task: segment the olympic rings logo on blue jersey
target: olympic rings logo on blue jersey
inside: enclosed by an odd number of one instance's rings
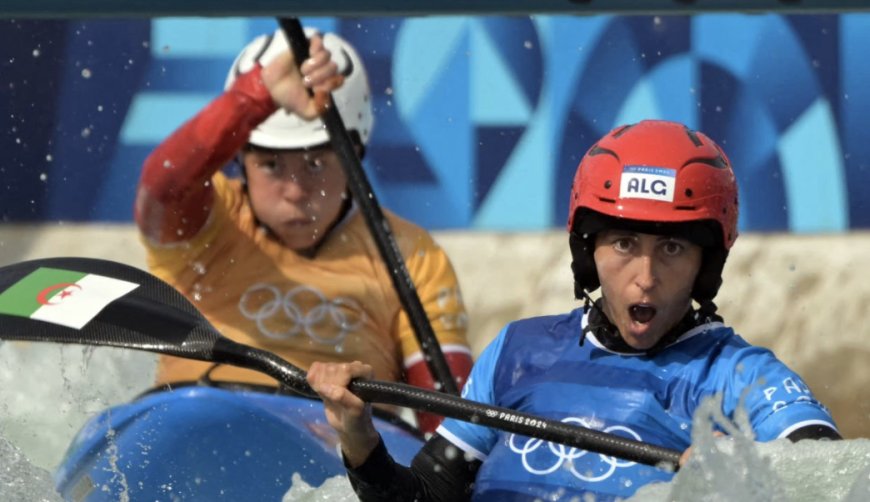
[[[537,475],[546,475],[554,472],[563,467],[578,479],[587,482],[599,482],[610,478],[618,468],[625,468],[635,465],[635,462],[619,459],[615,457],[550,442],[539,439],[511,434],[509,441],[510,449],[521,456],[523,466],[527,472]],[[568,417],[560,421],[564,423],[575,423],[587,428],[601,430],[600,421],[584,418]],[[618,431],[625,433],[634,439],[641,441],[641,436],[632,430],[624,426],[615,425],[604,428],[602,432],[611,433]],[[518,443],[524,438],[524,442]]]
[[[319,289],[306,285],[299,285],[284,293],[277,287],[269,284],[259,283],[247,289],[242,295],[239,301],[239,310],[245,317],[255,322],[260,333],[264,336],[278,340],[285,340],[303,333],[316,343],[339,346],[348,334],[359,329],[365,320],[365,313],[354,299],[341,297],[329,299]],[[306,311],[304,305],[314,305]]]

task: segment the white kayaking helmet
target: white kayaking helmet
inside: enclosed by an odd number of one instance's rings
[[[330,51],[332,59],[337,65],[339,73],[345,76],[343,84],[331,93],[347,131],[357,133],[363,146],[367,145],[373,125],[373,114],[370,89],[366,71],[362,61],[356,51],[347,41],[332,33],[325,33],[323,37],[324,46]],[[252,131],[248,142],[252,145],[272,149],[296,149],[316,146],[329,142],[329,137],[322,119],[305,120],[280,108]],[[265,66],[281,53],[289,48],[283,32],[279,29],[274,33],[257,37],[242,50],[231,67],[225,83],[225,89],[229,89],[238,76],[253,69],[256,63]],[[305,31],[308,38],[317,32],[307,27]]]

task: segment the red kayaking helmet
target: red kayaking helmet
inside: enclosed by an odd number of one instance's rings
[[[593,259],[594,235],[605,228],[624,228],[645,233],[679,236],[704,247],[702,264],[692,292],[693,299],[701,303],[713,300],[721,284],[721,273],[729,251],[737,237],[738,194],[735,176],[727,156],[710,138],[679,123],[657,120],[647,120],[639,123],[615,128],[589,149],[577,168],[570,196],[568,220],[576,294],[579,299],[588,291],[596,290],[600,284]]]

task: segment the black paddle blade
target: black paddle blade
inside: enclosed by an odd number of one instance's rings
[[[171,286],[150,274],[132,266],[100,259],[63,257],[33,260],[0,267],[0,339],[40,341],[117,347],[149,351],[188,358],[212,361],[215,344],[222,338],[216,330],[188,300]],[[57,293],[65,287],[70,296],[82,293],[87,289],[98,289],[74,284],[71,278],[78,274],[91,276],[91,280],[123,281],[121,289],[131,289],[98,309],[89,305],[75,309],[80,321],[90,318],[81,328],[72,327],[66,319],[52,319],[53,311],[62,300],[47,297],[52,293]],[[42,315],[29,312],[41,306]],[[98,310],[91,316],[88,312],[89,307]]]

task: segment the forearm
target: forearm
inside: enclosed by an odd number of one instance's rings
[[[144,235],[158,242],[173,242],[187,239],[204,225],[209,215],[213,198],[213,190],[209,182],[212,176],[232,159],[246,143],[251,131],[277,109],[261,81],[259,68],[237,78],[233,87],[214,100],[192,119],[179,128],[153,151],[145,161],[137,192],[135,218]]]
[[[355,492],[361,501],[460,501],[469,499],[480,462],[465,460],[464,456],[451,443],[436,434],[421,450],[415,457],[410,468],[397,464],[388,453],[382,440],[361,466],[354,468],[348,467],[348,476]]]

